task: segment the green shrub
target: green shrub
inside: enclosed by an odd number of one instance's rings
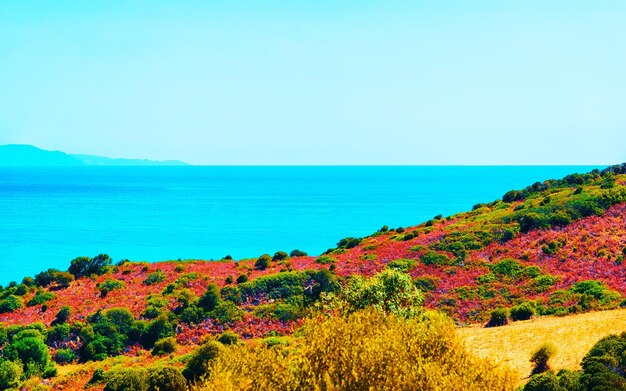
[[[114,290],[120,290],[124,288],[125,284],[121,281],[114,279],[108,279],[103,282],[97,286],[101,294],[101,297],[105,297],[108,293]]]
[[[485,327],[496,327],[505,325],[508,323],[509,311],[505,308],[500,307],[495,309],[491,312],[490,320]]]
[[[337,247],[340,248],[348,249],[356,247],[360,244],[362,239],[352,237],[349,237],[342,239],[337,243]]]
[[[19,387],[20,381],[23,371],[22,365],[18,362],[15,362],[0,358],[0,389],[5,390]]]
[[[24,307],[24,303],[23,299],[19,296],[13,295],[12,294],[0,301],[0,314],[3,313],[13,312],[18,309]]]
[[[13,337],[13,341],[6,347],[4,356],[12,360],[20,360],[31,372],[29,375],[41,374],[50,362],[50,356],[48,348],[44,342],[44,338],[40,332],[36,330],[22,330]]]
[[[179,316],[180,321],[184,323],[191,324],[197,324],[201,322],[206,318],[205,311],[201,308],[196,305],[191,305],[184,309],[183,309]]]
[[[209,375],[209,364],[218,357],[222,349],[222,345],[213,341],[209,341],[193,352],[182,373],[186,379],[192,382],[196,381],[202,377]]]
[[[27,306],[33,306],[42,304],[55,298],[55,294],[51,292],[41,292],[37,294],[27,302]]]
[[[225,284],[232,284],[234,281],[234,277],[232,275],[228,275],[225,279]]]
[[[290,257],[300,257],[309,255],[305,252],[297,249],[291,250]]]
[[[155,319],[149,323],[147,325],[142,335],[142,344],[147,348],[152,348],[158,340],[172,336],[175,334],[173,325],[168,319],[167,314],[161,314]]]
[[[55,319],[52,323],[53,325],[58,324],[62,324],[66,323],[69,319],[71,315],[71,307],[67,306],[62,306],[55,316]]]
[[[148,375],[148,391],[183,391],[187,390],[187,382],[180,370],[174,367],[160,367],[158,368],[149,370]]]
[[[407,273],[414,269],[417,265],[417,261],[416,261],[412,259],[407,259],[401,258],[403,259],[398,259],[391,261],[387,264],[387,268],[397,270],[401,272]]]
[[[270,254],[263,254],[255,261],[254,268],[258,270],[264,270],[270,266],[271,264],[272,258],[268,255]]]
[[[55,355],[54,357],[54,361],[60,364],[68,364],[74,362],[79,359],[76,353],[70,349],[59,349]]]
[[[522,391],[567,391],[571,389],[565,389],[559,384],[559,380],[557,376],[552,371],[548,371],[543,373],[537,374],[532,376],[528,382],[522,389]]]
[[[165,281],[166,277],[165,273],[161,271],[157,271],[150,273],[144,281],[144,284],[149,285],[156,284]]]
[[[236,333],[229,330],[227,330],[221,334],[217,337],[217,341],[223,344],[224,345],[234,345],[238,344],[240,340],[240,336]]]
[[[112,265],[112,259],[108,255],[104,254],[100,254],[93,258],[85,257],[79,257],[72,260],[69,269],[68,267],[68,272],[78,278],[94,274],[101,275],[106,271],[106,267]]]
[[[70,334],[71,330],[69,325],[65,324],[57,324],[50,329],[47,334],[46,340],[49,345],[55,342],[62,342],[70,340]]]
[[[514,321],[527,320],[533,317],[536,313],[535,306],[529,302],[525,302],[516,306],[515,306],[510,309],[510,315],[512,320]]]
[[[548,363],[549,359],[553,357],[556,353],[556,346],[550,342],[546,342],[541,345],[533,354],[530,360],[534,366],[531,374],[537,374],[545,372],[550,369]]]
[[[198,306],[202,308],[206,311],[211,311],[218,305],[221,300],[221,295],[219,286],[213,283],[208,285],[207,289],[203,295],[200,298],[198,302]]]
[[[327,255],[322,255],[315,260],[315,263],[322,264],[332,264],[336,262],[336,261],[334,258]]]
[[[233,303],[229,301],[221,301],[211,312],[210,310],[209,316],[221,323],[229,323],[243,319],[244,311],[238,307]]]
[[[413,280],[414,285],[422,292],[427,292],[435,290],[439,282],[439,278],[432,276],[422,276]]]
[[[524,266],[519,262],[510,258],[506,258],[501,261],[491,265],[491,270],[495,275],[500,276],[506,277],[515,278],[519,277],[524,269]]]
[[[177,350],[177,343],[176,338],[172,337],[166,337],[155,342],[151,354],[154,356],[158,356],[173,353]]]
[[[124,368],[122,369],[112,370],[104,374],[106,384],[103,391],[147,391],[149,386],[146,370],[130,368]]]
[[[241,274],[237,277],[236,282],[238,284],[244,283],[248,281],[248,276],[245,274]]]
[[[289,257],[288,256],[286,252],[282,251],[277,251],[272,258],[272,261],[280,261],[285,259]]]
[[[428,251],[419,258],[421,262],[426,265],[437,265],[441,266],[450,264],[450,258],[444,254],[440,254],[434,251]]]
[[[626,362],[623,360],[626,355],[626,332],[619,335],[610,335],[603,338],[594,345],[583,359],[581,363],[583,371],[580,377],[580,389],[589,390],[601,390],[622,391],[626,390]]]

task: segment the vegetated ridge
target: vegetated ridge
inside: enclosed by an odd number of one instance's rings
[[[63,166],[173,166],[186,165],[188,164],[177,160],[157,161],[145,159],[127,159],[121,158],[117,159],[93,155],[77,154],[69,154],[59,151],[50,151],[41,149],[31,145],[10,144],[8,145],[0,145],[0,166],[25,166],[29,167],[36,166],[52,166],[56,167]]]

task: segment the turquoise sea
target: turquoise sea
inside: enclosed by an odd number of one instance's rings
[[[413,225],[439,214],[447,215],[469,209],[476,203],[492,201],[510,189],[521,188],[538,181],[561,177],[574,172],[588,172],[596,166],[468,166],[284,167],[240,167],[190,166],[186,167],[92,167],[56,168],[0,168],[0,283],[4,284],[51,267],[65,270],[74,256],[107,253],[117,260],[123,259],[155,261],[171,259],[218,259],[228,254],[236,258],[253,257],[266,253],[297,248],[318,255],[344,237],[368,235],[384,225],[392,227]]]

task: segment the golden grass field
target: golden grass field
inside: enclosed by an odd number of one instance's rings
[[[606,335],[620,333],[626,331],[626,309],[595,312],[564,317],[545,317],[524,321],[515,322],[503,327],[486,328],[478,326],[458,329],[459,334],[465,341],[470,351],[482,357],[491,357],[519,372],[520,380],[527,378],[530,374],[532,366],[529,359],[532,354],[543,342],[550,341],[556,345],[558,350],[556,354],[549,362],[553,369],[579,369],[581,361],[588,351],[598,340]]]

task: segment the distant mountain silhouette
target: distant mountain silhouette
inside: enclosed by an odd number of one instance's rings
[[[59,151],[50,151],[41,149],[31,145],[23,145],[11,144],[0,146],[0,166],[172,166],[189,165],[179,160],[155,161],[144,159],[116,159],[100,156],[77,154],[69,154]]]

